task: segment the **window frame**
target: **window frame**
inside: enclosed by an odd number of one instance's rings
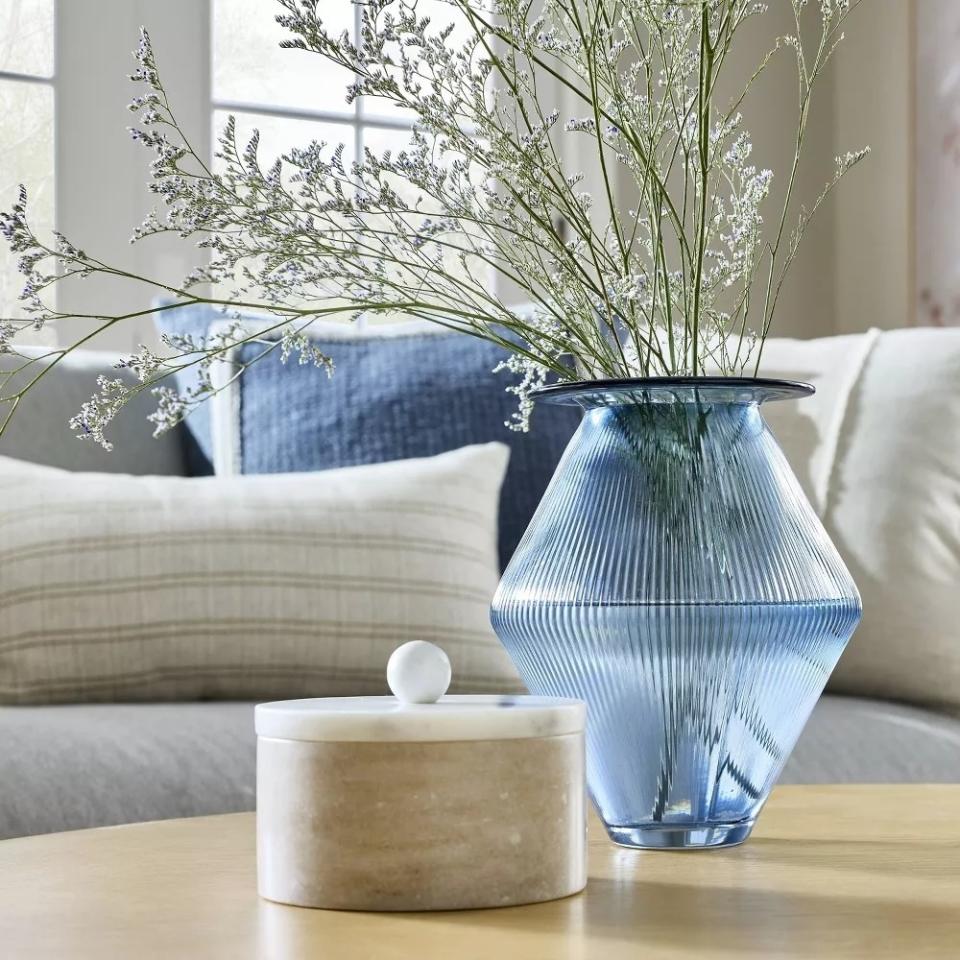
[[[351,132],[356,157],[362,156],[365,130],[412,130],[415,120],[373,111],[358,97],[351,111],[317,110],[251,103],[213,96],[215,6],[212,0],[55,0],[53,72],[47,77],[0,70],[0,79],[46,85],[53,90],[54,128],[54,225],[71,241],[109,263],[165,283],[177,284],[197,263],[197,248],[174,237],[161,237],[130,245],[131,232],[156,205],[156,197],[148,190],[150,154],[130,139],[127,129],[136,119],[125,108],[138,89],[128,81],[140,27],[148,26],[162,76],[179,121],[199,155],[214,159],[214,116],[220,111],[247,117],[261,116],[336,124]],[[126,353],[158,342],[148,310],[155,300],[155,290],[143,288],[117,291],[101,278],[92,277],[80,283],[69,282],[57,288],[57,307],[72,314],[96,316],[108,302],[111,310],[143,311],[145,316],[116,325],[86,342],[89,347]],[[72,318],[50,334],[62,346],[89,335],[96,321]],[[354,37],[359,36],[360,8],[354,8]]]
[[[218,0],[212,0],[209,4],[209,22],[210,43],[209,52],[211,123],[217,113],[238,114],[248,117],[263,116],[282,119],[320,122],[342,126],[352,131],[354,155],[358,159],[362,156],[364,143],[364,130],[368,128],[389,130],[412,131],[414,124],[413,118],[392,117],[382,114],[371,114],[366,111],[363,97],[356,97],[350,111],[340,110],[305,109],[300,107],[288,107],[281,104],[262,104],[216,97],[213,91],[213,77],[216,63],[215,36],[215,19]],[[360,6],[355,5],[353,16],[353,41],[357,41],[360,35],[362,15]],[[219,131],[214,130],[212,138],[214,142]]]
[[[57,18],[55,5],[53,25],[53,58],[50,74],[32,73],[23,71],[0,69],[0,84],[5,83],[21,84],[46,87],[50,91],[55,128],[52,133],[53,145],[52,168],[51,173],[53,184],[53,228],[58,228],[57,212],[58,196],[57,163],[56,159],[57,143],[56,119],[57,115],[57,66],[56,57],[57,35]],[[7,309],[11,310],[12,315],[23,316],[15,301],[9,304],[0,302],[0,315],[6,314]],[[8,257],[4,269],[15,271],[16,257]],[[13,196],[0,197],[4,209],[15,200]],[[31,185],[26,183],[29,191]]]
[[[0,81],[5,81],[24,82],[38,84],[46,84],[51,86],[55,86],[56,75],[54,73],[49,76],[23,73],[11,71],[0,70]]]

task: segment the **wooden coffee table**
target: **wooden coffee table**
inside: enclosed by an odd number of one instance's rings
[[[489,960],[601,960],[673,958],[960,958],[960,786],[779,787],[774,793],[751,840],[743,847],[699,852],[639,852],[611,846],[596,822],[591,825],[589,885],[584,893],[562,901],[525,907],[440,914],[356,914],[299,909],[261,901],[255,891],[254,815],[242,814],[106,828],[0,842],[0,956],[13,959],[107,960],[287,958]]]

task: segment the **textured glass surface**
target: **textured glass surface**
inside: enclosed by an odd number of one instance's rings
[[[640,846],[702,846],[744,840],[861,615],[860,599],[852,580],[761,417],[759,401],[785,394],[773,384],[694,387],[679,384],[552,393],[551,399],[574,399],[585,407],[585,416],[506,572],[493,604],[492,622],[532,692],[580,697],[588,703],[588,777],[592,797],[614,840]]]

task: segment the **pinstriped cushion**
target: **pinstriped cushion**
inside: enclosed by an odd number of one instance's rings
[[[455,681],[461,690],[496,691],[519,688],[516,674],[488,625],[488,605],[497,581],[496,506],[509,453],[504,445],[487,443],[428,458],[304,474],[217,478],[141,477],[61,471],[0,457],[0,703],[148,700],[265,699],[383,692],[386,658],[397,643],[417,638],[441,642],[453,661]]]

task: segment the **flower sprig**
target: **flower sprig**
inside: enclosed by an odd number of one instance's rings
[[[790,0],[796,29],[763,57],[743,92],[727,102],[717,93],[744,23],[767,10],[758,0],[545,0],[536,16],[527,0],[445,0],[450,16],[435,24],[412,0],[363,0],[358,39],[326,30],[317,0],[278,0],[289,46],[324,57],[352,73],[346,99],[365,98],[410,111],[417,117],[408,147],[348,158],[344,145],[315,142],[291,147],[277,162],[263,164],[257,135],[240,143],[232,117],[220,135],[214,167],[191,146],[168,99],[148,34],[143,31],[132,79],[147,88],[130,105],[140,118],[131,135],[153,153],[151,188],[161,204],[135,231],[133,240],[169,232],[197,244],[198,265],[176,286],[113,268],[71,245],[62,235],[44,242],[30,229],[25,192],[0,219],[0,229],[19,256],[29,321],[0,321],[0,350],[13,350],[24,326],[70,319],[48,305],[47,291],[64,277],[104,274],[148,283],[180,305],[209,304],[229,314],[259,310],[266,319],[208,343],[167,338],[163,357],[143,348],[126,362],[139,378],[133,387],[109,378],[73,424],[80,433],[107,445],[104,429],[134,389],[158,389],[157,428],[173,425],[214,392],[209,365],[249,340],[330,369],[310,340],[310,327],[320,318],[400,313],[496,343],[506,350],[520,409],[513,427],[527,429],[531,390],[549,380],[741,372],[760,357],[785,276],[809,222],[840,178],[866,155],[864,150],[844,155],[809,210],[796,202],[795,185],[814,89],[842,36],[842,25],[858,0]],[[744,118],[751,88],[778,52],[793,50],[798,75],[797,135],[782,206],[772,219],[766,212],[774,173],[758,164]],[[200,371],[191,390],[179,393],[157,381],[191,366]],[[520,290],[530,307],[512,309],[499,291]],[[819,25],[814,49],[803,46],[809,18]],[[103,315],[98,330],[128,319],[129,315]],[[5,398],[15,405],[23,389]]]

